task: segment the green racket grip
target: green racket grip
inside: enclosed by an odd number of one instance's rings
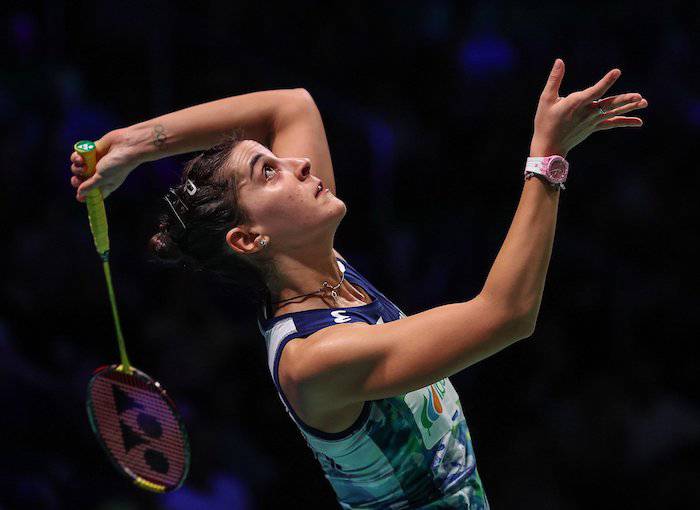
[[[103,260],[107,260],[109,253],[109,245],[108,228],[104,203],[101,190],[95,187],[87,194],[86,199],[90,227],[91,229],[97,251]],[[96,168],[96,146],[94,142],[86,140],[82,140],[74,144],[74,150],[83,157],[86,170],[85,174],[88,178],[95,174]]]

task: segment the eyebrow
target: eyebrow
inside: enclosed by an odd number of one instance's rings
[[[249,164],[250,170],[250,181],[253,182],[253,175],[254,167],[257,162],[264,154],[260,152],[259,152],[252,157]]]

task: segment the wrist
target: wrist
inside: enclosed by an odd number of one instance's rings
[[[564,183],[568,175],[569,164],[564,157],[558,154],[552,154],[548,156],[531,156],[527,158],[526,166],[524,171],[525,179],[528,180],[534,175],[541,177],[552,186],[558,189],[565,189]],[[548,150],[537,150],[536,148],[535,153],[548,153]]]
[[[129,156],[134,163],[139,164],[159,159],[164,156],[159,149],[161,148],[154,144],[154,127],[148,122],[142,122],[116,131],[118,132],[117,138],[119,143]]]
[[[553,145],[534,141],[531,142],[530,151],[529,157],[546,157],[554,155],[558,155],[566,158],[568,151],[566,151]]]
[[[524,182],[524,186],[527,187],[529,182],[537,182],[541,183],[541,186],[537,186],[539,189],[540,187],[551,193],[559,193],[562,188],[560,186],[556,185],[551,182],[544,176],[540,174],[532,173],[525,176]]]

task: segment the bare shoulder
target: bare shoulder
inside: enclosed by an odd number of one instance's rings
[[[352,425],[360,415],[365,402],[354,402],[348,405],[336,406],[331,399],[311,400],[303,391],[296,375],[298,365],[309,357],[308,346],[316,344],[337,335],[336,329],[347,327],[346,325],[338,325],[322,329],[303,339],[296,339],[289,341],[283,349],[278,368],[279,384],[290,405],[298,416],[308,425],[322,431],[331,433],[343,431]]]

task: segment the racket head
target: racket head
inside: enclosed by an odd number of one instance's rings
[[[88,386],[86,407],[92,430],[115,467],[142,489],[160,493],[174,491],[182,485],[188,474],[190,462],[190,448],[186,430],[174,403],[161,384],[133,366],[127,372],[120,364],[99,367],[93,374]]]

